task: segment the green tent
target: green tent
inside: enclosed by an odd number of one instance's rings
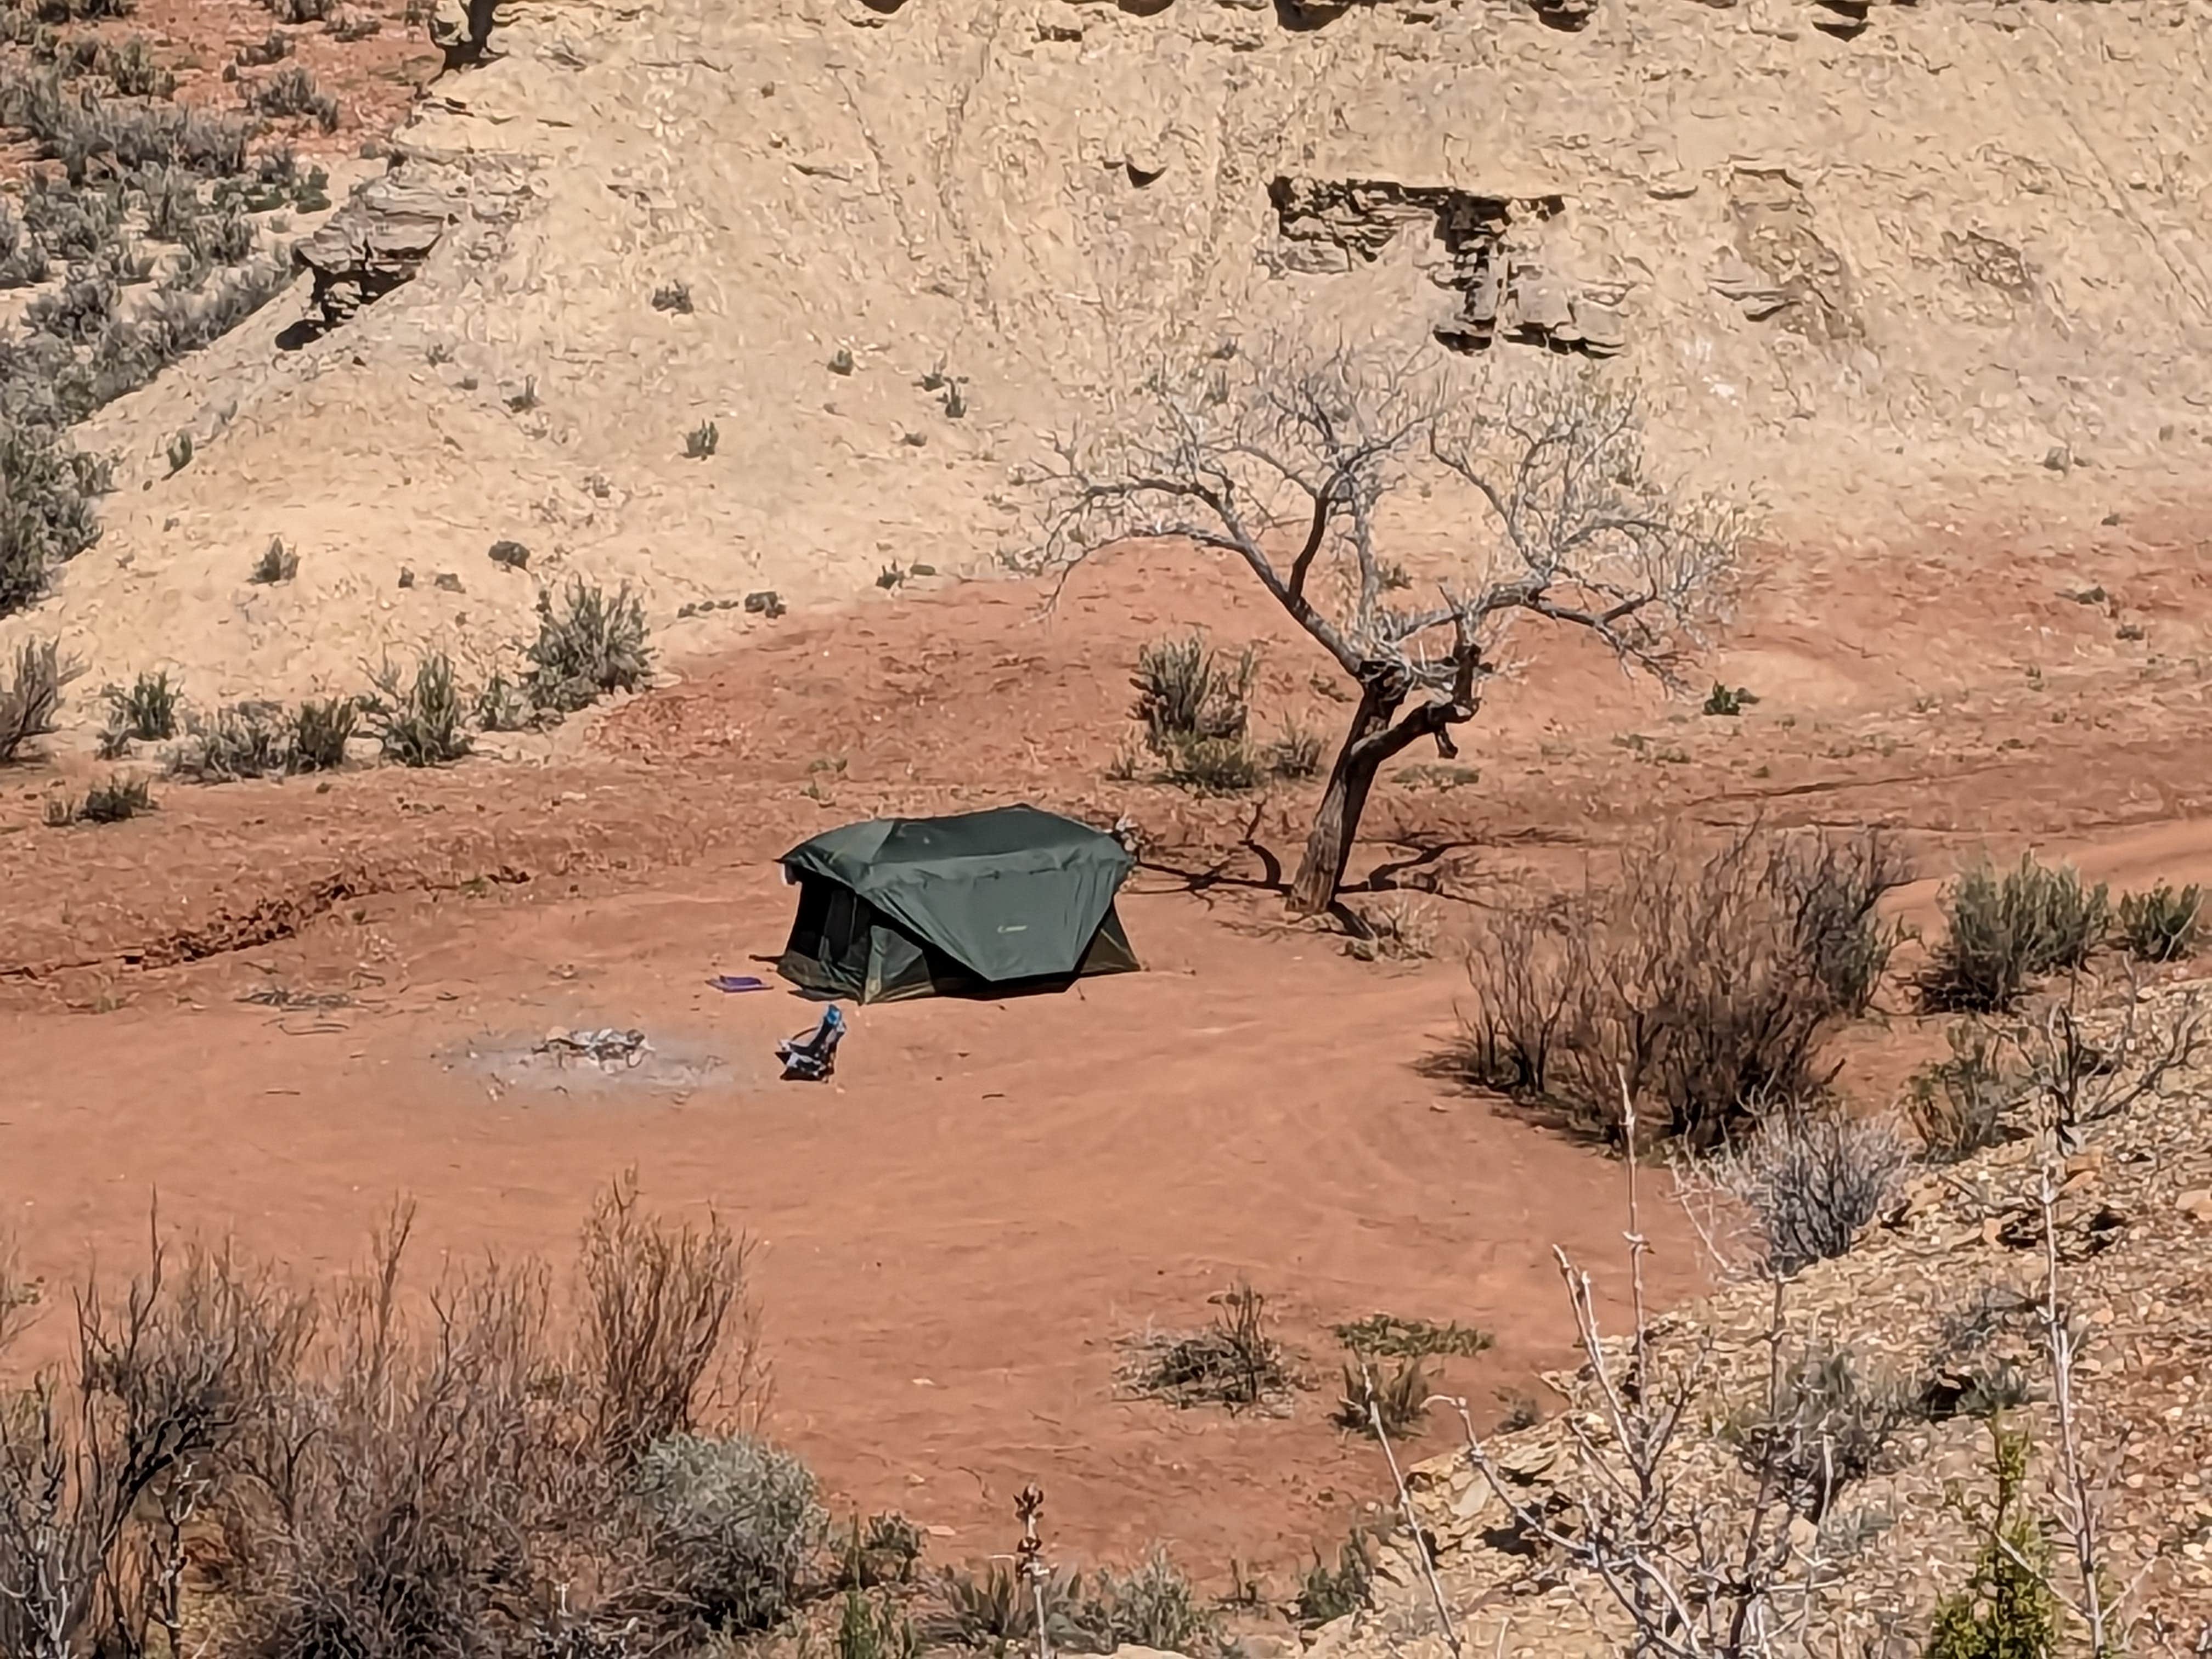
[[[798,910],[779,972],[806,989],[871,1003],[937,994],[995,994],[1061,985],[1079,975],[1133,970],[1139,967],[1114,908],[1115,895],[1135,861],[1115,840],[1071,820],[1024,805],[938,818],[876,820],[830,830],[791,850],[780,862],[800,890]]]

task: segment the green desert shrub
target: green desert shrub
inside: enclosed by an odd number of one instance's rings
[[[403,765],[419,768],[447,764],[467,756],[471,745],[465,728],[465,710],[449,656],[434,651],[420,658],[410,677],[388,660],[371,675],[373,691],[357,700],[360,718],[378,742],[384,758]]]
[[[796,1457],[752,1438],[677,1433],[656,1441],[640,1460],[636,1473],[636,1490],[652,1520],[652,1552],[668,1576],[668,1586],[705,1625],[737,1632],[765,1629],[780,1622],[795,1606],[811,1560],[823,1538],[826,1523],[812,1475]]]
[[[2103,940],[2112,921],[2107,887],[2086,887],[2071,866],[2045,867],[2031,855],[2002,874],[1985,860],[1962,873],[1941,897],[1945,933],[1932,949],[1922,983],[1923,1000],[1931,1009],[1977,1012],[2009,1009],[2034,977],[2080,965]]]
[[[647,682],[651,658],[641,603],[624,584],[613,597],[578,577],[570,584],[557,610],[550,592],[541,590],[538,599],[538,635],[524,650],[530,665],[522,680],[523,693],[535,708],[556,714],[580,710],[609,692],[635,690]]]

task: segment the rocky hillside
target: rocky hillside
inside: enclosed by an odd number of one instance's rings
[[[2170,1073],[2148,1093],[2142,1072],[2124,1061],[2088,1089],[2116,1107],[2060,1161],[2023,1116],[2005,1143],[1956,1164],[1930,1166],[1847,1255],[1814,1265],[1780,1287],[1753,1281],[1653,1322],[1648,1370],[1636,1371],[1626,1330],[1605,1332],[1626,1415],[1615,1419],[1589,1367],[1551,1378],[1559,1416],[1486,1446],[1493,1481],[1462,1451],[1423,1462],[1408,1477],[1452,1626],[1469,1651],[1577,1656],[1625,1652],[1633,1626],[1591,1564],[1534,1534],[1608,1540],[1602,1553],[1617,1571],[1638,1538],[1674,1587],[1694,1589],[1699,1564],[1765,1559],[1766,1613],[1778,1644],[1740,1650],[1919,1656],[1943,1601],[1968,1589],[1988,1549],[1997,1438],[2014,1437],[2027,1460],[2007,1522],[2032,1517],[2021,1538],[2055,1591],[2053,1651],[2091,1651],[2072,1514],[2087,1513],[2112,1652],[2203,1653],[2212,1632],[2212,1413],[2203,1385],[2212,1347],[2197,1307],[2212,1249],[2212,1152],[2204,1133],[2204,1071]],[[1373,1605],[1330,1626],[1313,1657],[1445,1653],[1436,1603],[1403,1526],[1382,1553]],[[1646,1465],[1656,1476],[1645,1527],[1615,1526],[1599,1472],[1627,1468],[1615,1422],[1654,1424],[1679,1400],[1679,1427]],[[2197,1020],[2203,988],[2172,987],[2146,995],[2135,1016],[2102,1010],[2096,1040],[2110,1055],[2148,1051],[2114,1033]],[[1798,1488],[1782,1481],[1759,1503],[1760,1437],[1796,1435]],[[2046,1309],[2073,1345],[2066,1390],[2057,1388]],[[2068,1479],[2070,1437],[2081,1483]]]
[[[1540,0],[1534,8],[1462,0],[805,0],[450,3],[431,24],[449,61],[380,177],[310,249],[316,287],[101,417],[87,436],[125,457],[107,533],[28,626],[63,631],[110,674],[170,661],[205,699],[355,682],[362,659],[434,637],[481,659],[515,633],[541,580],[574,571],[641,584],[656,624],[705,603],[714,621],[669,636],[677,647],[742,624],[718,605],[769,586],[796,600],[861,591],[890,564],[975,565],[1022,533],[1020,473],[1040,430],[1078,417],[1158,363],[1287,331],[1380,330],[1514,370],[1560,352],[1604,359],[1648,383],[1669,445],[1813,523],[1856,483],[2148,460],[2185,465],[2212,453],[2210,14],[2193,3],[1869,4],[1869,0]],[[257,590],[244,577],[272,535],[301,553],[297,581]],[[199,459],[173,478],[160,457],[176,431],[193,431]],[[530,550],[526,574],[486,562],[501,539]]]

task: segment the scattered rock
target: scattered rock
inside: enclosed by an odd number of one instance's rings
[[[785,614],[786,607],[777,592],[772,590],[763,590],[746,594],[743,603],[744,611],[749,613],[763,616],[772,619]]]
[[[528,549],[520,542],[509,539],[502,539],[493,543],[488,555],[493,562],[518,571],[526,568],[530,556]]]
[[[458,593],[464,591],[462,581],[458,574],[448,572],[441,572],[434,576],[434,586],[438,589]]]

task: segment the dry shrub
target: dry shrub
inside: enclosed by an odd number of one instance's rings
[[[702,1227],[672,1228],[640,1211],[634,1170],[611,1184],[595,1205],[583,1231],[580,1263],[582,1297],[582,1361],[597,1403],[592,1437],[606,1455],[620,1462],[635,1462],[654,1442],[692,1430],[703,1389],[719,1381],[710,1374],[733,1338],[739,1343],[738,1388],[751,1387],[755,1345],[743,1296],[750,1246],[710,1213]]]
[[[2132,956],[2140,961],[2161,963],[2185,959],[2195,952],[2203,930],[2200,887],[2195,883],[2178,890],[2163,881],[2150,890],[2123,896],[2118,908],[2118,933]]]
[[[251,778],[282,775],[289,767],[290,733],[280,705],[252,699],[216,712],[208,719],[185,715],[186,738],[167,756],[167,769],[171,775],[204,783],[221,783]]]
[[[1764,1113],[1754,1132],[1741,1142],[1677,1164],[1677,1184],[1724,1264],[1785,1277],[1814,1262],[1846,1254],[1863,1230],[1892,1206],[1912,1164],[1911,1148],[1896,1124],[1887,1118],[1856,1118],[1834,1107],[1785,1103]],[[1748,1228],[1724,1237],[1719,1220],[1731,1208],[1747,1218]]]
[[[73,1355],[0,1396],[0,1653],[33,1655],[181,1653],[186,1527],[206,1505],[246,1439],[258,1433],[273,1388],[293,1372],[310,1326],[307,1305],[223,1254],[191,1249],[176,1262],[156,1230],[148,1269],[115,1304],[88,1281],[77,1298]]]
[[[219,1255],[193,1250],[174,1274],[157,1242],[152,1269],[112,1304],[90,1287],[80,1299],[77,1358],[0,1394],[0,1653],[172,1656],[191,1647],[250,1659],[470,1659],[564,1652],[665,1650],[707,1622],[763,1618],[799,1577],[820,1531],[809,1477],[791,1459],[753,1442],[687,1432],[691,1401],[680,1379],[712,1374],[718,1358],[684,1310],[737,1305],[740,1256],[642,1216],[627,1185],[603,1202],[588,1230],[580,1282],[600,1297],[652,1310],[611,1366],[606,1340],[563,1342],[551,1316],[548,1272],[534,1261],[450,1268],[424,1293],[404,1282],[410,1212],[398,1210],[365,1268],[319,1304]],[[677,1429],[630,1455],[610,1446],[605,1425],[671,1422]],[[14,1301],[0,1293],[0,1337]]]
[[[1433,905],[1416,895],[1399,893],[1379,901],[1357,905],[1347,902],[1342,908],[1347,934],[1346,952],[1361,961],[1420,961],[1435,956],[1439,927]]]
[[[320,701],[304,701],[293,717],[290,750],[290,769],[302,773],[339,769],[345,763],[347,745],[356,727],[358,709],[353,698],[341,697]]]
[[[1909,866],[1876,832],[1844,839],[1779,836],[1753,829],[1700,857],[1665,839],[1626,854],[1617,884],[1551,903],[1522,902],[1495,912],[1469,961],[1476,1001],[1441,1068],[1468,1082],[1551,1105],[1588,1132],[1618,1137],[1621,1079],[1663,1134],[1711,1146],[1763,1099],[1811,1097],[1828,1082],[1822,1051],[1836,1028],[1868,1008],[1899,937],[1875,913],[1881,896],[1910,878]]]
[[[1914,1389],[1869,1365],[1851,1348],[1815,1338],[1786,1364],[1775,1387],[1755,1405],[1740,1409],[1721,1425],[1722,1437],[1736,1449],[1747,1472],[1778,1480],[1792,1510],[1816,1522],[1826,1513],[1843,1488],[1887,1468],[1899,1432],[1919,1416]]]
[[[110,685],[102,692],[110,707],[109,726],[131,739],[166,742],[175,736],[181,702],[180,689],[170,680],[167,671],[141,672],[129,688]]]
[[[1339,1547],[1333,1567],[1316,1551],[1313,1563],[1304,1576],[1295,1604],[1297,1623],[1307,1627],[1326,1624],[1364,1607],[1374,1569],[1369,1554],[1370,1546],[1365,1534],[1355,1529],[1345,1544]]]
[[[1332,1334],[1349,1350],[1358,1356],[1416,1359],[1440,1356],[1471,1357],[1490,1348],[1494,1340],[1489,1332],[1451,1322],[1443,1323],[1377,1312],[1356,1322],[1340,1323],[1332,1328]]]
[[[1364,1357],[1342,1367],[1342,1386],[1330,1419],[1340,1428],[1374,1437],[1382,1437],[1400,1440],[1416,1433],[1426,1415],[1431,1382],[1419,1356],[1401,1360],[1387,1375],[1378,1375]]]
[[[1240,1285],[1211,1299],[1223,1310],[1204,1329],[1179,1334],[1149,1333],[1133,1342],[1122,1369],[1122,1385],[1134,1394],[1164,1399],[1180,1407],[1218,1403],[1233,1410],[1269,1403],[1286,1395],[1296,1383],[1283,1351],[1268,1330],[1265,1296],[1249,1285]]]
[[[1203,1653],[1218,1647],[1216,1619],[1187,1577],[1162,1548],[1155,1547],[1135,1571],[1125,1577],[1104,1569],[1094,1575],[1094,1589],[1083,1600],[1077,1615],[1082,1635],[1076,1646],[1109,1654],[1125,1645],[1173,1653]]]
[[[25,744],[54,732],[64,688],[83,673],[82,664],[61,655],[58,642],[25,641],[15,652],[9,681],[0,690],[0,765],[17,761]]]
[[[2025,1080],[2006,1063],[2007,1043],[1998,1032],[1970,1022],[1960,1022],[1947,1031],[1950,1056],[1921,1067],[1910,1080],[1905,1109],[1929,1159],[1952,1163],[2000,1142],[2006,1135],[2005,1116],[2025,1093]]]
[[[1164,780],[1204,793],[1230,793],[1254,787],[1268,768],[1268,757],[1255,748],[1249,737],[1249,696],[1258,668],[1256,651],[1249,647],[1233,659],[1221,657],[1195,632],[1184,638],[1158,641],[1141,647],[1131,685],[1139,693],[1130,714],[1143,727],[1145,746],[1162,763]]]

